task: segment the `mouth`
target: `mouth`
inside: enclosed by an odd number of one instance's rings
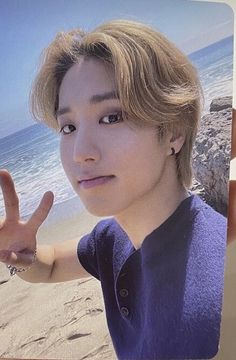
[[[79,180],[78,182],[81,187],[85,189],[88,189],[96,186],[103,185],[109,182],[116,177],[114,175],[110,175],[108,176],[101,176],[90,178]]]

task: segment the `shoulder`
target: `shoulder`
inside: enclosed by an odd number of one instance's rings
[[[222,301],[224,277],[224,266],[226,245],[227,227],[227,219],[217,212],[198,197],[194,196],[191,206],[194,208],[194,215],[192,219],[192,230],[188,233],[190,234],[188,243],[186,263],[185,291],[184,298],[187,311],[191,310],[190,317],[194,316],[200,323],[202,320],[206,329],[211,329],[212,326],[219,326]]]
[[[107,219],[106,219],[99,221],[90,234],[91,235],[96,238],[97,242],[98,241],[105,237],[113,238],[122,234],[122,230],[114,218],[109,218]]]
[[[96,278],[100,280],[101,276],[100,272],[101,268],[101,260],[105,260],[109,257],[112,250],[112,244],[114,240],[115,225],[113,219],[106,219],[99,222],[93,229],[90,233],[82,237],[78,243],[77,250],[77,255],[80,262],[84,269],[90,274]]]
[[[165,224],[165,228],[172,232],[172,234],[177,232],[181,235],[191,240],[191,243],[197,242],[198,248],[202,240],[203,243],[203,248],[208,242],[215,243],[221,243],[223,247],[226,241],[227,229],[227,219],[215,210],[202,200],[199,196],[193,194],[182,202]]]
[[[99,222],[90,233],[82,237],[78,244],[77,252],[79,260],[88,273],[92,274],[96,278],[101,280],[105,278],[109,273],[109,277],[113,272],[113,263],[115,258],[116,250],[120,249],[119,253],[123,251],[126,240],[126,235],[122,229],[114,219],[110,218],[111,219],[106,219]]]
[[[227,226],[227,219],[213,209],[196,196],[194,199],[196,212],[193,222],[192,236],[189,242],[187,267],[189,276],[192,280],[199,292],[196,298],[200,297],[212,303],[220,304],[223,290],[223,286],[224,266],[226,246]]]
[[[192,206],[195,210],[194,222],[195,226],[201,233],[205,233],[205,237],[211,235],[226,241],[227,229],[227,219],[222,215],[216,211],[210,206],[197,196],[195,194],[192,199]]]
[[[217,275],[222,281],[222,275],[224,271],[224,263],[226,247],[227,233],[227,219],[219,213],[217,212],[196,195],[192,195],[187,204],[183,213],[182,223],[179,225],[183,230],[188,246],[188,264],[192,264],[192,269],[195,269],[199,275],[201,274],[202,279],[205,278],[210,280],[211,276],[216,282]]]
[[[107,249],[112,246],[115,240],[118,240],[123,237],[123,231],[114,218],[110,218],[99,221],[97,224],[90,233],[82,237],[79,243],[80,243],[80,248],[83,247],[83,244],[87,246],[93,247],[97,249],[101,249],[105,244],[106,249]]]

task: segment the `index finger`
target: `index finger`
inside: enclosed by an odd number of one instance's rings
[[[28,221],[28,225],[33,229],[37,231],[38,229],[47,217],[53,204],[54,196],[52,192],[50,191],[49,191],[44,194],[42,199],[38,207],[32,215],[30,219]]]
[[[19,220],[19,200],[16,192],[15,189],[14,183],[11,176],[7,170],[0,170],[0,185],[2,189],[3,197],[5,206],[6,218],[7,221],[15,221]]]

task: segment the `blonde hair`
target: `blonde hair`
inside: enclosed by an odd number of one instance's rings
[[[57,34],[55,39],[43,53],[42,63],[32,88],[31,95],[31,110],[35,119],[45,122],[49,126],[56,129],[58,128],[56,116],[58,105],[58,96],[61,83],[66,72],[82,57],[86,59],[91,57],[99,59],[114,70],[118,96],[125,118],[139,126],[155,126],[160,139],[170,132],[175,136],[184,135],[185,141],[180,152],[176,156],[177,171],[180,183],[186,187],[190,187],[192,179],[191,156],[193,144],[196,136],[200,115],[200,107],[201,89],[196,71],[185,55],[160,33],[148,26],[137,22],[125,20],[114,20],[97,27],[94,31],[86,33],[79,29]]]

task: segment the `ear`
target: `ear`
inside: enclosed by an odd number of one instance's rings
[[[173,154],[173,150],[171,149],[174,149],[174,153],[177,154],[179,153],[185,141],[185,135],[181,134],[175,135],[172,134],[169,138],[169,155],[171,155]]]

